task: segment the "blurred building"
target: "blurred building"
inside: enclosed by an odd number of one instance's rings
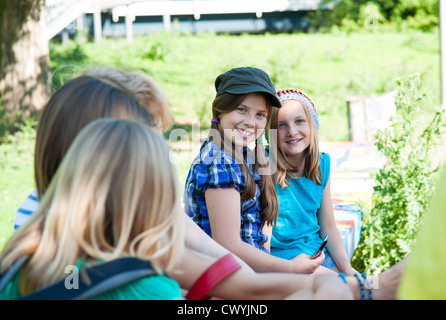
[[[111,37],[126,37],[131,40],[134,34],[143,34],[153,31],[172,30],[191,33],[211,31],[218,33],[228,33],[237,34],[241,33],[286,32],[297,30],[307,30],[310,26],[308,13],[320,9],[321,0],[158,0],[154,1],[122,0],[80,0],[76,1],[62,0],[46,0],[48,29],[47,36],[49,40],[55,36],[64,37],[72,36],[82,30],[86,30],[95,40],[99,40],[102,36]]]

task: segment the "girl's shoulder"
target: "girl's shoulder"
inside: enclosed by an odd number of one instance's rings
[[[319,155],[320,161],[320,165],[322,170],[323,165],[324,166],[330,166],[331,159],[329,154],[325,152],[320,152],[320,157]]]
[[[91,300],[168,300],[181,299],[181,290],[178,283],[167,275],[161,274],[154,274],[136,278],[119,286],[110,289],[92,297]],[[77,263],[76,267],[80,270],[82,266],[87,267],[93,264],[93,260],[86,260],[81,258]],[[105,262],[103,259],[99,259],[94,262],[100,264]]]
[[[242,169],[231,154],[215,144],[207,138],[201,146],[199,155],[194,161],[191,168],[192,174],[190,179],[194,180],[198,188],[219,187],[236,187],[240,192],[245,186],[245,178]]]
[[[231,153],[228,152],[219,146],[214,143],[208,138],[206,138],[203,143],[201,147],[199,156],[197,160],[202,163],[206,165],[211,165],[228,164],[232,164],[237,165],[235,160]]]
[[[107,291],[92,298],[94,300],[176,300],[183,299],[180,287],[176,281],[167,276],[157,274],[159,275],[151,275],[137,279],[113,289]]]

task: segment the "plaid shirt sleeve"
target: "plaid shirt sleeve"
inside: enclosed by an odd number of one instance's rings
[[[209,188],[235,188],[241,193],[245,187],[245,178],[241,169],[232,156],[215,145],[208,140],[206,140],[201,147],[199,156],[192,163],[186,182],[183,200],[186,213],[206,232],[211,235],[204,193]]]
[[[196,187],[198,192],[204,194],[205,190],[209,188],[235,188],[241,193],[245,187],[245,177],[240,167],[229,153],[224,151],[212,143],[208,143],[202,150],[199,163],[197,164],[196,171]]]
[[[207,140],[202,145],[199,156],[192,163],[186,183],[185,187],[184,202],[186,213],[210,236],[212,236],[207,208],[205,198],[205,191],[209,188],[236,188],[241,194],[246,186],[245,177],[241,168],[234,158],[230,153],[224,151],[214,144]],[[263,244],[268,238],[262,233],[263,222],[262,224],[259,213],[260,210],[259,205],[260,187],[258,185],[255,197],[249,200],[241,201],[240,207],[241,213],[241,226],[240,235],[242,240],[264,251]],[[250,167],[250,169],[256,180],[261,178]]]
[[[244,190],[245,186],[245,179],[242,171],[239,165],[235,163],[219,163],[218,161],[214,161],[210,164],[206,165],[202,165],[197,167],[198,171],[202,171],[197,175],[197,190],[203,194],[209,188],[236,188],[240,193]]]

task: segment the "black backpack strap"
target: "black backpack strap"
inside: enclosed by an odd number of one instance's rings
[[[28,256],[24,256],[20,258],[9,268],[9,269],[0,275],[0,293],[4,290],[6,286],[11,280],[17,272],[18,272],[25,262],[27,260]]]
[[[21,300],[80,300],[89,298],[129,282],[136,279],[151,275],[156,274],[149,262],[132,257],[124,257],[94,266],[85,269],[91,284],[84,283],[81,278],[79,273],[77,273],[78,279],[78,288],[67,288],[66,283],[66,278],[60,280],[55,283],[22,297]],[[27,257],[23,261],[19,261],[4,274],[0,279],[0,284],[4,282],[4,287],[8,283],[26,259]],[[0,291],[4,288],[0,287]]]
[[[78,288],[67,289],[64,278],[55,283],[32,293],[26,296],[22,297],[22,300],[79,300],[86,299],[122,285],[136,279],[146,276],[156,274],[148,261],[141,260],[137,258],[130,257],[126,257],[110,261],[96,266],[90,267],[85,270],[91,283],[88,285],[79,279],[79,284]]]

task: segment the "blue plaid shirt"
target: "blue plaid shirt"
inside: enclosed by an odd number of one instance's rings
[[[209,188],[236,188],[241,194],[246,186],[245,181],[245,177],[241,168],[232,155],[232,154],[222,149],[207,138],[203,143],[200,149],[200,153],[193,162],[189,171],[185,186],[184,197],[184,204],[186,213],[210,236],[212,236],[205,199],[205,191]],[[260,214],[260,186],[258,183],[256,193],[253,198],[240,203],[241,219],[241,227],[240,236],[243,241],[254,246],[259,249],[268,252],[264,247],[267,237],[262,231],[264,225],[261,221]],[[251,173],[256,180],[260,179],[259,175],[253,171],[252,160],[249,154],[245,159]]]

